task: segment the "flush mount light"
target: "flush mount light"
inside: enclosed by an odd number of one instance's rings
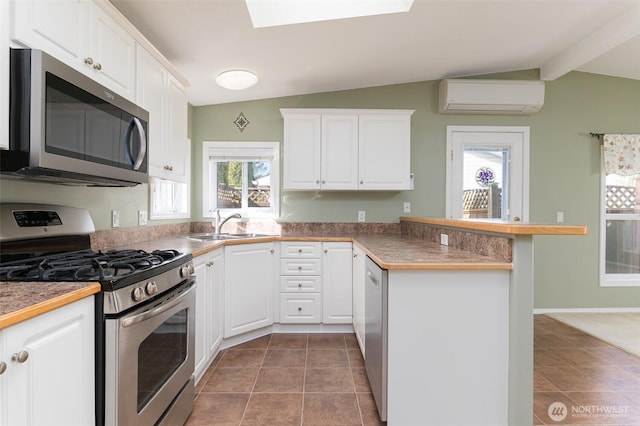
[[[249,11],[254,28],[267,27],[330,20],[404,12],[409,12],[414,0],[245,0]]]
[[[224,88],[232,90],[244,90],[254,85],[258,80],[257,76],[250,71],[242,70],[230,70],[221,73],[216,78],[217,84]]]

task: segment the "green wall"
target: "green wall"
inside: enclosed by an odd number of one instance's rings
[[[366,210],[368,222],[397,222],[402,213],[402,201],[412,202],[412,215],[442,217],[445,210],[445,150],[447,125],[522,125],[531,127],[530,219],[534,222],[555,222],[556,211],[564,211],[566,224],[588,224],[590,234],[585,237],[535,237],[535,308],[640,307],[640,288],[601,288],[598,284],[598,253],[600,174],[600,149],[596,139],[590,137],[589,132],[640,133],[640,81],[573,72],[546,84],[545,104],[541,111],[531,116],[473,116],[441,115],[437,113],[437,81],[431,81],[390,86],[189,108],[190,136],[192,140],[192,221],[202,220],[201,191],[202,141],[282,141],[283,124],[279,108],[378,108],[416,109],[412,119],[412,170],[415,174],[415,190],[402,192],[283,192],[281,198],[282,221],[315,221],[356,222],[357,210]],[[0,183],[0,202],[39,202],[65,204],[89,209],[98,229],[110,229],[110,210],[120,210],[122,227],[135,227],[137,222],[137,210],[148,209],[148,185],[131,188],[83,188],[24,182],[1,178]],[[525,71],[491,76],[495,78],[539,79],[538,71]],[[251,122],[241,134],[232,122],[241,111]],[[152,221],[151,224],[183,222],[179,221]]]
[[[306,192],[287,191],[281,194],[281,221],[303,221],[356,222],[357,210],[366,210],[368,222],[397,222],[402,213],[402,201],[411,201],[412,215],[443,217],[445,210],[445,154],[447,125],[523,125],[531,128],[530,217],[531,222],[555,222],[556,211],[564,211],[566,224],[587,224],[590,230],[587,237],[563,237],[543,236],[535,238],[535,308],[573,308],[640,307],[640,288],[601,288],[598,284],[598,253],[600,174],[600,148],[597,140],[589,136],[589,132],[640,133],[640,81],[573,72],[555,81],[546,82],[545,105],[539,113],[528,116],[442,115],[437,112],[438,81],[434,81],[198,107],[192,109],[193,173],[192,218],[202,220],[201,191],[202,141],[283,141],[283,123],[279,108],[378,108],[416,109],[412,119],[412,170],[415,174],[415,190],[400,192]],[[500,74],[492,78],[539,79],[538,70]],[[241,111],[251,123],[241,133],[233,122]]]

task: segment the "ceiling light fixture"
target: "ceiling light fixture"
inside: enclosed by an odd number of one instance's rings
[[[231,90],[244,90],[256,84],[258,80],[257,76],[252,72],[244,70],[230,70],[221,73],[215,79],[217,84],[224,88]]]
[[[408,12],[411,8],[414,0],[296,0],[245,0],[249,11],[254,28],[266,27],[349,18],[404,12]]]

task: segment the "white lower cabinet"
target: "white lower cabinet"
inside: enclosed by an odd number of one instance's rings
[[[280,279],[280,323],[321,324],[352,324],[352,242],[328,242],[294,241],[296,242],[281,242]]]
[[[323,324],[352,324],[352,242],[323,242],[323,248],[322,270],[323,286]]]
[[[321,324],[323,315],[322,310],[322,242],[302,242],[281,242],[280,277],[280,323]]]
[[[197,283],[196,290],[195,335],[195,373],[196,383],[201,379],[209,365],[216,355],[222,341],[223,295],[222,291],[224,275],[224,254],[223,249],[219,249],[193,259]]]
[[[365,262],[366,254],[359,246],[353,244],[352,272],[352,276],[353,316],[352,320],[354,331],[362,353],[365,357],[365,282],[366,266]]]
[[[232,245],[225,247],[224,261],[225,259],[224,312],[224,337],[227,338],[264,327],[273,325],[273,302],[272,298],[274,281],[274,274],[275,250],[273,242],[263,243]]]
[[[0,376],[0,425],[5,426],[19,425],[24,426],[35,426],[40,425],[83,426],[95,424],[94,297],[88,297],[14,325],[0,331],[0,365],[5,362],[6,370]]]

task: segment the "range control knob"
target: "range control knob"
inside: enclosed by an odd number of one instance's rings
[[[158,293],[158,288],[155,282],[153,281],[149,281],[145,286],[145,291],[147,295],[153,295],[157,293]]]
[[[193,274],[194,274],[195,270],[193,265],[190,261],[189,263],[185,265],[180,268],[180,276],[181,278],[185,278]]]
[[[141,301],[143,299],[144,295],[144,291],[142,287],[137,287],[133,289],[132,294],[132,299],[137,302]]]

